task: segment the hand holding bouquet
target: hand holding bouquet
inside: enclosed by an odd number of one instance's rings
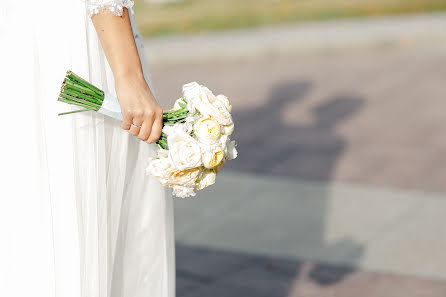
[[[147,173],[155,176],[163,186],[171,187],[175,196],[184,198],[195,195],[195,190],[201,190],[215,183],[216,175],[226,162],[237,157],[237,153],[235,141],[231,141],[230,137],[234,129],[234,125],[231,114],[232,107],[228,99],[223,95],[216,96],[207,88],[194,82],[183,86],[183,96],[176,101],[172,110],[163,113],[163,133],[157,142],[158,148],[158,158],[150,158]],[[83,107],[83,109],[62,114],[92,110],[122,121],[122,115],[118,99],[106,93],[69,71],[64,81],[59,97],[59,101]]]

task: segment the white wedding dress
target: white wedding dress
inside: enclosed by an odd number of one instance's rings
[[[155,179],[145,174],[148,157],[156,155],[156,145],[144,143],[120,128],[119,122],[92,112],[61,116],[56,114],[72,109],[68,105],[56,101],[66,70],[71,70],[110,93],[115,94],[113,77],[89,15],[106,8],[119,15],[124,7],[129,7],[136,43],[142,60],[145,79],[150,83],[149,69],[143,54],[143,44],[135,23],[130,0],[2,0],[0,4],[0,87],[2,132],[0,154],[1,181],[0,192],[0,296],[15,297],[173,297],[175,292],[173,220],[172,198]]]

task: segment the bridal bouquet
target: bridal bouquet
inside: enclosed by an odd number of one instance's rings
[[[230,138],[234,130],[234,125],[231,114],[232,107],[227,97],[223,95],[216,96],[207,88],[194,82],[183,85],[183,96],[177,100],[171,110],[164,112],[163,117],[164,126],[161,137],[157,142],[158,148],[158,158],[149,158],[149,164],[146,170],[147,174],[151,174],[157,178],[163,186],[172,188],[175,196],[183,198],[195,195],[195,190],[201,190],[215,183],[216,176],[227,160],[235,159],[237,155],[236,144]],[[60,115],[92,110],[122,121],[121,109],[117,98],[106,93],[78,76],[69,70],[62,85],[58,101],[83,107],[83,109],[62,113]]]

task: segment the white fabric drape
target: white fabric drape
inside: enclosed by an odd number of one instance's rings
[[[0,196],[0,296],[91,297],[146,296],[173,297],[175,288],[172,198],[154,178],[145,175],[147,158],[156,154],[156,145],[142,142],[121,129],[119,122],[91,112],[58,117],[57,113],[70,109],[68,105],[56,101],[65,72],[69,69],[115,96],[113,77],[88,14],[85,2],[81,0],[18,1],[4,0],[0,5],[0,85],[2,137],[0,156],[1,179]],[[144,57],[141,38],[136,38],[146,80],[150,82],[149,68]],[[132,11],[130,11],[134,34],[139,36]]]

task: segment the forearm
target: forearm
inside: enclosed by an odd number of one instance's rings
[[[141,139],[150,143],[156,142],[161,135],[163,124],[163,112],[153,95],[144,78],[140,59],[134,39],[128,11],[124,8],[122,16],[116,16],[108,10],[104,10],[92,16],[92,20],[115,79],[115,89],[121,108],[123,119],[121,125],[123,129],[128,130],[133,135]]]
[[[125,7],[122,16],[114,16],[109,10],[105,10],[93,16],[92,21],[95,27],[103,49],[114,75],[116,79],[123,77],[144,80],[140,59],[134,39],[128,12],[128,11]]]

